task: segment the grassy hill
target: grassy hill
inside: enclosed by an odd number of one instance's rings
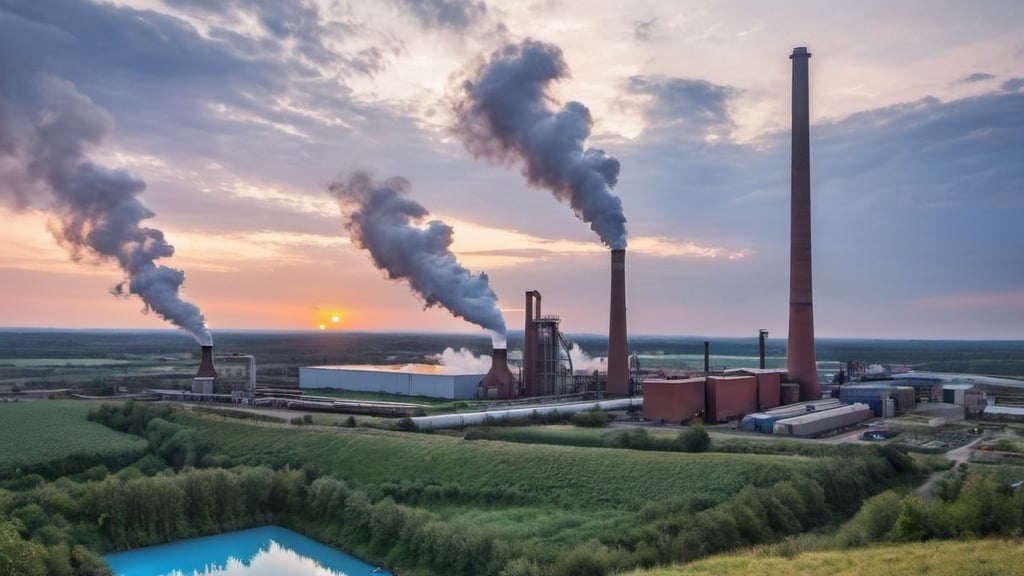
[[[765,555],[757,550],[710,558],[680,566],[630,572],[628,576],[816,576],[826,574],[834,576],[879,576],[917,574],[926,574],[930,576],[1008,576],[1021,573],[1024,560],[1024,542],[1017,540],[986,539],[967,541],[940,541],[871,547],[859,549],[805,553],[787,557]]]

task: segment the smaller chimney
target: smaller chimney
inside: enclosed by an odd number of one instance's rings
[[[628,350],[626,314],[625,275],[625,249],[612,249],[611,254],[611,261],[610,318],[608,342],[607,384],[606,389],[607,394],[614,396],[626,396],[631,394],[629,375]]]
[[[490,369],[479,384],[481,399],[510,399],[514,390],[515,379],[507,363],[507,349],[494,348],[492,354],[492,363]]]
[[[201,358],[199,368],[193,380],[192,388],[192,392],[203,394],[213,394],[213,384],[217,377],[217,373],[213,361],[213,347],[209,345],[203,345],[201,348]]]

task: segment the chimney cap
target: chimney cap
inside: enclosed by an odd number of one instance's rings
[[[808,58],[811,57],[811,53],[807,51],[807,47],[802,46],[800,47],[794,47],[793,52],[790,56],[790,59],[803,56]]]

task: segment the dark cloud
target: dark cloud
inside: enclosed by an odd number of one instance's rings
[[[957,84],[964,84],[980,82],[990,80],[996,78],[993,74],[977,72],[978,73],[973,73],[955,82]]]
[[[347,76],[376,73],[385,67],[392,48],[387,42],[347,55],[339,55],[327,69],[290,50],[297,40],[282,40],[273,35],[256,37],[214,26],[206,36],[174,15],[119,6],[64,0],[54,0],[43,6],[31,2],[0,4],[0,50],[23,64],[67,78],[103,108],[116,112],[119,143],[152,153],[155,144],[164,160],[202,165],[210,159],[257,180],[293,180],[321,187],[326,176],[313,177],[322,167],[309,147],[319,145],[332,151],[334,156],[350,156],[352,151],[384,148],[383,135],[400,133],[408,141],[416,141],[416,128],[408,119],[409,112],[389,103],[370,105],[354,100],[346,82]],[[232,2],[210,3],[206,8],[231,15],[241,10],[262,9],[263,3]],[[315,28],[311,12],[299,10],[282,33],[304,21]],[[325,30],[344,24],[320,23]],[[324,33],[312,31],[310,38]],[[341,41],[340,32],[331,39]]]
[[[1006,81],[1002,84],[1001,88],[1006,91],[1017,91],[1024,87],[1024,78],[1013,78]]]
[[[465,0],[395,0],[397,4],[412,14],[423,27],[448,29],[463,31],[478,25],[486,18],[488,12],[486,3],[481,1]]]
[[[728,110],[730,99],[741,92],[734,87],[717,85],[701,80],[656,76],[634,76],[629,79],[626,88],[630,93],[650,96],[651,100],[644,111],[648,131],[652,137],[656,134],[673,139],[688,139],[705,140],[709,138],[728,138],[734,126]]]
[[[841,120],[811,126],[812,201],[815,251],[815,291],[822,311],[846,309],[855,301],[870,315],[895,314],[910,301],[951,293],[980,294],[1018,290],[1024,283],[1024,242],[1020,241],[1019,222],[1024,221],[1024,165],[1019,158],[1024,146],[1024,92],[997,92],[943,103],[933,97],[855,114]],[[621,178],[620,187],[629,191],[631,220],[638,235],[657,234],[751,251],[748,267],[771,279],[788,266],[789,133],[782,132],[761,138],[754,147],[729,141],[703,145],[685,139],[667,140],[646,132],[620,155],[632,169]],[[876,286],[869,291],[862,288],[867,278]],[[841,326],[833,325],[833,333],[843,333]]]

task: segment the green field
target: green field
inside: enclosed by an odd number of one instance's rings
[[[891,576],[911,574],[926,574],[931,576],[1010,576],[1021,573],[1024,563],[1024,544],[1019,540],[988,539],[967,541],[943,541],[870,547],[862,549],[806,553],[793,555],[770,556],[756,550],[742,553],[710,558],[682,566],[632,572],[628,576],[811,576],[827,575],[836,576]]]
[[[582,449],[568,446],[530,445],[485,441],[468,441],[448,435],[410,434],[364,429],[304,429],[290,430],[208,418],[187,418],[182,421],[216,442],[219,451],[248,464],[268,463],[301,467],[309,462],[355,486],[417,481],[427,484],[457,484],[475,490],[503,489],[519,492],[535,503],[553,503],[572,508],[636,510],[652,503],[662,504],[697,497],[718,503],[753,481],[763,483],[807,471],[813,464],[804,458],[738,454],[701,454],[663,453],[597,448]]]
[[[83,462],[93,461],[98,462],[108,458],[116,459],[121,456],[141,455],[147,445],[146,441],[136,436],[114,431],[102,425],[85,420],[92,403],[77,401],[31,401],[33,402],[0,403],[0,477],[8,475],[18,469],[31,470],[43,467],[59,467],[60,463],[73,459]]]

